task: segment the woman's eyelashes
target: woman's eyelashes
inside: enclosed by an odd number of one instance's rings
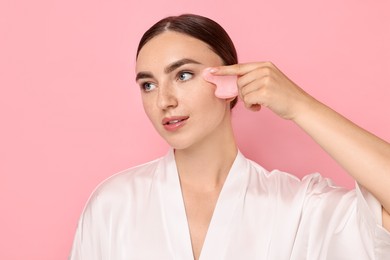
[[[149,92],[156,88],[156,85],[154,83],[150,82],[145,82],[140,84],[142,90],[146,92]]]
[[[177,80],[182,81],[187,81],[191,79],[194,75],[194,73],[193,72],[185,71],[181,71],[179,72],[178,72],[177,76]]]
[[[193,78],[194,77],[194,73],[189,71],[181,71],[177,73],[175,77],[175,80],[181,82],[185,82]],[[150,92],[157,88],[157,84],[149,81],[145,82],[141,82],[140,85],[141,89],[145,92]]]

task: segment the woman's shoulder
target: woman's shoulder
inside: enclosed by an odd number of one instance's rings
[[[297,177],[294,173],[290,173],[279,169],[268,170],[263,167],[256,162],[248,159],[251,166],[254,171],[251,172],[258,177],[253,179],[258,179],[262,184],[266,183],[267,188],[272,189],[278,189],[289,190],[293,192],[297,192],[299,190],[306,193],[321,193],[333,190],[345,191],[345,189],[335,184],[331,179],[324,176],[317,172],[307,174],[302,177]]]
[[[135,191],[145,189],[142,187],[146,187],[150,186],[160,162],[163,158],[159,158],[124,170],[112,175],[106,179],[101,182],[94,190],[91,195],[89,201],[97,200],[104,201],[108,200],[109,201],[125,197]]]
[[[153,177],[155,170],[158,166],[159,162],[163,159],[159,158],[136,166],[134,166],[129,168],[112,175],[103,181],[99,186],[106,186],[122,184],[130,183],[131,182],[145,180],[145,181],[149,180]]]

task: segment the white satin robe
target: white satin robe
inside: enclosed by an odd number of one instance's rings
[[[239,151],[220,194],[205,240],[199,260],[213,260],[292,259],[296,260],[339,259],[390,259],[390,233],[381,226],[381,207],[375,198],[363,189],[359,187],[351,191],[332,186],[329,180],[323,178],[318,174],[309,175],[301,180],[287,173],[276,171],[268,172],[257,164],[247,159]],[[188,260],[193,259],[190,236],[173,149],[165,157],[119,173],[106,180],[95,190],[85,208],[79,222],[70,258],[72,260],[173,260]]]

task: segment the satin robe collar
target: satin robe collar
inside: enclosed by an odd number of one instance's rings
[[[221,259],[226,249],[227,241],[228,237],[227,233],[240,199],[245,195],[245,189],[248,177],[248,173],[249,163],[239,150],[223,186],[218,199],[216,205],[201,252],[200,259]],[[193,259],[193,255],[189,227],[186,215],[179,177],[174,156],[174,150],[172,148],[161,162],[161,167],[164,167],[163,174],[159,175],[161,185],[160,194],[163,212],[163,217],[166,224],[166,231],[171,249],[176,259],[184,260],[187,259]]]

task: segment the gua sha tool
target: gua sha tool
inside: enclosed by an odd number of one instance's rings
[[[206,68],[203,72],[203,78],[207,81],[216,85],[215,96],[219,98],[224,99],[235,97],[238,95],[237,80],[237,76],[224,76],[214,75],[210,73],[210,69]]]

